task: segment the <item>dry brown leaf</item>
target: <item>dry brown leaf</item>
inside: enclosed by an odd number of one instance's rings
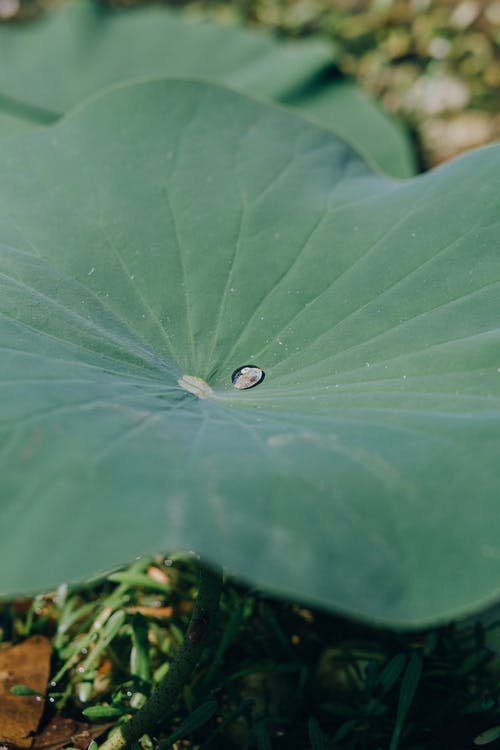
[[[170,577],[162,570],[155,566],[149,566],[147,570],[147,574],[149,578],[161,584],[167,585],[171,583]]]
[[[44,709],[44,700],[39,696],[14,696],[9,690],[16,685],[22,685],[42,693],[46,691],[50,667],[51,645],[49,640],[36,634],[17,645],[4,647],[0,651],[0,742],[5,742],[20,748],[30,748]]]
[[[79,722],[69,718],[64,718],[59,715],[55,715],[41,733],[37,735],[32,746],[32,750],[60,750],[70,745],[82,750],[86,750],[92,740],[96,740],[115,724],[111,723],[94,725],[87,723]]]
[[[126,612],[132,614],[138,613],[143,615],[146,617],[150,617],[160,619],[167,619],[173,617],[173,607],[169,606],[163,607],[131,606],[131,607],[124,608]]]

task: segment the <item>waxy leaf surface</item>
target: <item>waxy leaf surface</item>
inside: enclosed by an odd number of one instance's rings
[[[56,126],[0,142],[0,527],[0,592],[11,594],[80,579],[146,552],[190,548],[266,589],[379,622],[414,626],[466,613],[494,600],[500,594],[500,146],[480,150],[416,179],[401,183],[376,175],[345,142],[286,111],[208,84],[160,81],[119,88],[95,100]],[[235,391],[230,375],[249,363],[263,370],[266,378],[252,389]]]
[[[379,108],[377,104],[360,89],[333,73],[332,64],[335,52],[327,42],[316,38],[285,42],[265,33],[191,19],[185,14],[163,8],[151,8],[110,12],[87,0],[80,0],[46,13],[35,21],[24,24],[0,26],[0,134],[20,132],[18,127],[52,122],[86,98],[109,86],[132,79],[152,77],[198,78],[222,83],[256,97],[283,102],[347,139],[385,172],[398,177],[410,177],[416,171],[411,146],[402,127]]]

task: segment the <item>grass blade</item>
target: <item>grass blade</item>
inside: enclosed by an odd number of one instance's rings
[[[313,717],[310,717],[308,724],[308,731],[311,750],[326,750],[329,746],[329,739],[321,729],[317,720]]]
[[[403,726],[414,697],[422,672],[422,660],[420,654],[413,652],[410,657],[409,662],[406,668],[402,679],[398,705],[395,725],[390,745],[390,750],[397,750]]]
[[[406,656],[401,653],[394,656],[384,668],[376,681],[376,685],[381,688],[382,695],[386,695],[397,681],[402,673],[406,664]]]
[[[160,746],[161,750],[166,750],[179,740],[184,738],[204,725],[213,717],[217,710],[218,704],[216,700],[209,700],[194,710],[179,726],[176,731],[169,736]]]
[[[257,741],[257,746],[258,750],[272,750],[272,745],[271,740],[265,721],[259,721],[254,727],[254,734]]]

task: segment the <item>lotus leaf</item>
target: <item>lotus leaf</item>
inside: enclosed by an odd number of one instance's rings
[[[468,613],[498,598],[500,590],[500,271],[499,237],[500,145],[477,151],[404,183],[378,175],[343,141],[288,111],[207,83],[156,81],[118,88],[98,97],[55,126],[0,141],[0,393],[0,526],[4,530],[0,554],[0,591],[7,593],[49,588],[63,580],[76,581],[144,553],[190,548],[267,590],[370,620],[395,625],[421,625]],[[262,369],[266,376],[253,388],[235,390],[230,376],[246,364]]]

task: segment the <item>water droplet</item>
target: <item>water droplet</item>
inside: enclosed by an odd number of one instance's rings
[[[264,371],[260,368],[253,365],[246,365],[234,371],[231,377],[232,383],[235,388],[239,390],[248,389],[253,387],[260,383],[264,379],[265,375]]]

